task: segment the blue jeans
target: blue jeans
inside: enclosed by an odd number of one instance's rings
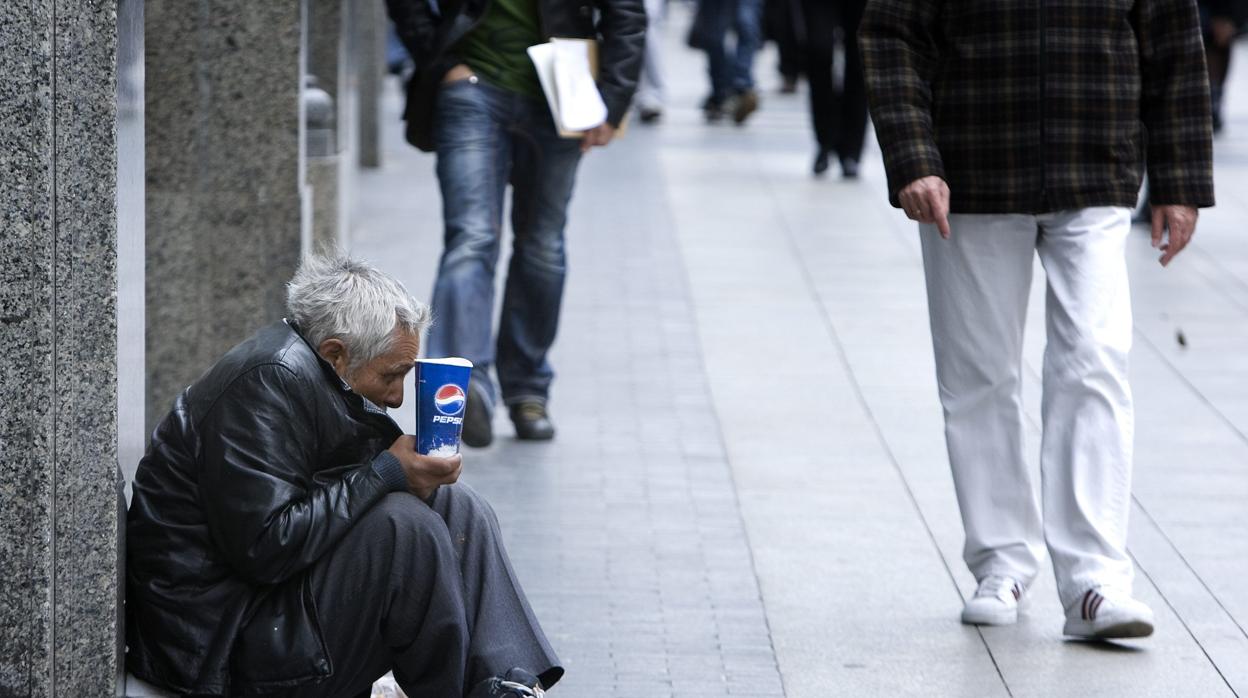
[[[698,13],[706,12],[705,23],[704,47],[707,53],[713,100],[722,102],[734,94],[754,88],[753,69],[754,58],[762,43],[762,23],[763,0],[699,0],[703,4]],[[734,32],[736,40],[734,50],[729,52],[725,39],[730,30]]]
[[[460,356],[470,359],[492,403],[498,399],[488,371],[494,365],[503,401],[511,403],[527,399],[546,400],[553,374],[547,355],[556,335],[566,271],[563,231],[580,155],[579,140],[559,138],[545,102],[473,80],[461,80],[443,86],[438,92],[434,125],[438,175],[443,199],[444,247],[431,301],[434,317],[428,340],[428,356]],[[496,342],[492,341],[495,268],[499,257],[504,199],[508,183],[512,188],[511,218],[513,242]]]

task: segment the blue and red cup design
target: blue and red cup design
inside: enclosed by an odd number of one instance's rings
[[[467,359],[453,357],[433,359],[421,359],[416,362],[415,376],[416,382],[416,431],[417,451],[427,455],[448,456],[458,453],[472,365]]]

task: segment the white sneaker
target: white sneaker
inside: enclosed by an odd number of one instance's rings
[[[1088,590],[1079,601],[1066,610],[1066,618],[1063,633],[1070,636],[1101,639],[1147,637],[1154,631],[1154,615],[1149,607],[1125,594],[1098,588]]]
[[[1020,584],[1012,578],[999,575],[991,575],[981,580],[973,597],[966,602],[961,617],[961,623],[975,625],[1007,625],[1017,622],[1019,605],[1024,591]]]

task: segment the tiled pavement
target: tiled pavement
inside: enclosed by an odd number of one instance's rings
[[[860,183],[809,178],[810,148],[803,98],[766,94],[763,111],[746,128],[704,126],[694,108],[703,91],[700,59],[680,46],[676,28],[668,36],[673,105],[659,128],[633,127],[625,139],[585,159],[571,216],[569,285],[554,361],[558,374],[551,406],[561,434],[547,446],[516,443],[501,415],[496,446],[468,454],[465,477],[496,503],[520,577],[570,671],[557,695],[596,696],[1125,695],[1248,695],[1248,413],[1248,79],[1236,72],[1227,135],[1218,141],[1219,207],[1203,214],[1196,244],[1168,271],[1157,267],[1142,235],[1129,248],[1137,326],[1132,375],[1137,401],[1137,469],[1130,548],[1140,567],[1136,590],[1159,614],[1158,634],[1146,642],[1096,645],[1064,641],[1050,573],[1040,575],[1026,617],[1016,627],[975,630],[956,623],[962,597],[974,586],[960,561],[961,532],[941,435],[914,228],[885,205],[878,153],[869,152]],[[404,147],[394,121],[387,123],[385,168],[360,176],[352,249],[399,275],[418,296],[428,294],[439,248],[440,210],[432,159]],[[1036,452],[1044,276],[1037,273],[1026,348],[1031,451]],[[759,72],[770,86],[771,57],[762,58]]]

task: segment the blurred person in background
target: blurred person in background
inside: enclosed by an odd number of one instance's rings
[[[754,60],[762,42],[762,20],[763,0],[698,0],[698,6],[688,40],[689,46],[705,51],[708,58],[708,71],[712,91],[701,105],[707,122],[716,122],[729,115],[736,124],[743,124],[758,108],[760,103],[753,75]],[[730,32],[734,34],[735,40],[730,50],[727,38]]]
[[[1134,564],[1126,549],[1133,455],[1134,409],[1126,368],[1134,331],[1125,251],[1146,160],[1150,183],[1152,242],[1166,266],[1184,249],[1194,232],[1199,208],[1214,205],[1209,94],[1197,7],[1192,0],[1070,0],[1059,5],[1038,0],[869,0],[859,32],[871,111],[886,166],[890,202],[919,223],[932,337],[948,454],[965,532],[964,559],[978,585],[960,616],[966,624],[1006,625],[1018,621],[1019,606],[1048,551],[1065,615],[1064,635],[1086,638],[1144,637],[1153,633],[1153,611],[1133,596]],[[1022,343],[1034,258],[1038,255],[1047,277],[1046,342],[1042,374],[1041,489],[1037,500],[1023,448]]]
[[[816,176],[824,175],[829,165],[829,153],[838,157],[843,177],[857,178],[867,122],[867,103],[856,32],[867,0],[802,0],[805,27],[804,64],[810,87],[810,102],[812,122],[817,142],[817,150],[812,170]],[[834,57],[838,43],[842,50],[841,73],[836,75]]]
[[[764,38],[775,42],[779,58],[778,71],[782,77],[781,94],[796,94],[799,79],[805,69],[802,48],[805,41],[806,29],[801,8],[801,0],[765,0],[764,17]]]
[[[1222,112],[1223,90],[1231,60],[1233,40],[1242,30],[1248,19],[1248,0],[1198,0],[1209,77],[1213,130],[1218,134],[1223,128]]]
[[[644,58],[646,18],[642,0],[495,0],[442,2],[436,9],[428,0],[387,0],[389,15],[418,69],[408,85],[405,115],[407,141],[422,150],[435,152],[443,205],[444,247],[431,300],[435,320],[428,339],[428,356],[461,356],[474,363],[465,409],[462,439],[468,446],[483,447],[493,442],[493,411],[499,399],[505,404],[519,440],[550,440],[556,431],[546,406],[554,373],[547,356],[556,336],[566,275],[564,231],[578,165],[584,152],[609,144],[630,106]],[[576,138],[565,138],[558,132],[527,49],[554,37],[597,40],[599,61],[597,88],[607,109],[606,122]],[[495,273],[503,234],[503,215],[507,185],[511,185],[512,254],[505,284],[496,340],[494,334]],[[492,367],[498,375],[497,389],[489,373]]]
[[[644,0],[647,21],[645,55],[636,100],[639,120],[644,124],[655,123],[661,119],[665,103],[665,84],[663,66],[663,38],[666,21],[666,10],[667,0]]]

